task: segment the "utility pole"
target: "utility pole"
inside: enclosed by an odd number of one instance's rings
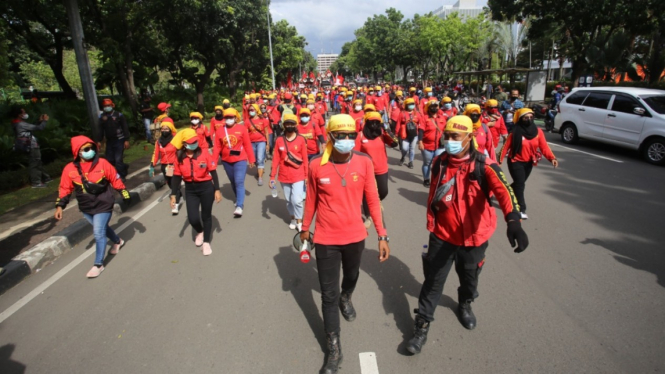
[[[87,110],[94,139],[99,139],[100,131],[98,119],[99,115],[96,91],[94,85],[94,81],[91,73],[90,64],[86,50],[84,46],[84,37],[80,15],[77,0],[65,0],[65,4],[70,26],[70,30],[75,51],[76,59],[85,99]]]
[[[272,87],[274,91],[276,89],[275,84],[275,75],[274,71],[273,54],[272,50],[271,33],[271,23],[270,16],[269,3],[267,6],[268,33],[269,39],[270,63],[271,62],[272,83]]]

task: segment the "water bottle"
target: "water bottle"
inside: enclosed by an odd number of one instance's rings
[[[423,258],[426,258],[428,253],[428,245],[423,245],[423,250],[422,254],[421,254]]]
[[[301,262],[307,264],[310,260],[310,253],[308,249],[308,241],[304,241],[300,252],[300,258]]]
[[[271,185],[271,193],[273,198],[276,198],[278,196],[278,192],[275,185]]]

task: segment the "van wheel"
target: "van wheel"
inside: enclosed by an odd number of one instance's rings
[[[665,138],[655,138],[650,140],[642,147],[642,151],[644,159],[648,162],[655,165],[665,165]]]
[[[567,123],[563,125],[559,131],[561,134],[561,138],[563,143],[568,144],[573,144],[577,143],[579,139],[577,130],[574,124]]]

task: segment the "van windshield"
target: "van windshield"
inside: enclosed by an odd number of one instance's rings
[[[640,96],[653,110],[660,114],[665,114],[665,95],[656,95],[652,96]]]

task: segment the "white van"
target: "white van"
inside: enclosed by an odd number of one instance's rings
[[[574,88],[557,106],[558,113],[555,118],[555,128],[559,128],[563,143],[574,144],[581,138],[597,141],[637,150],[641,153],[647,162],[658,165],[665,165],[665,91],[645,88],[617,87],[596,87],[592,88]]]

